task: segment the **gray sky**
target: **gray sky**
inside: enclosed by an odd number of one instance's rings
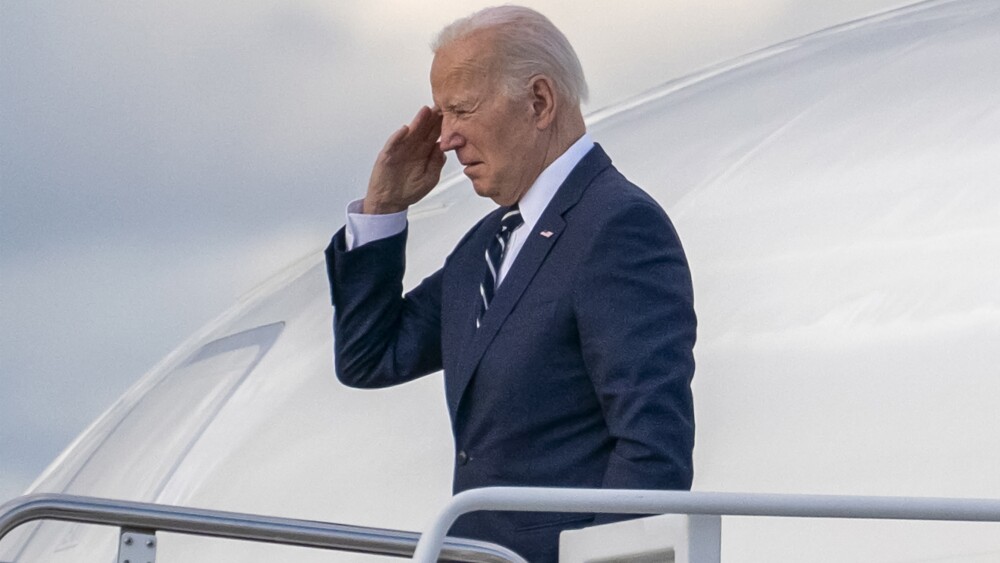
[[[0,502],[21,493],[63,448],[130,385],[188,335],[233,304],[240,295],[297,258],[320,249],[343,220],[343,205],[362,194],[373,158],[386,137],[428,100],[429,42],[437,28],[490,2],[448,2],[252,0],[212,3],[190,0],[134,3],[0,0]],[[526,1],[547,15],[565,32],[578,51],[591,87],[591,111],[712,64],[806,33],[907,3],[903,0],[618,1],[612,2]]]

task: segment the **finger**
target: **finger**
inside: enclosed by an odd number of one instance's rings
[[[388,152],[402,141],[408,134],[410,130],[410,126],[404,125],[390,136],[383,147],[383,152]]]
[[[426,112],[422,112],[421,116],[422,120],[413,131],[413,136],[421,142],[435,142],[440,135],[440,131],[443,117],[440,112],[435,112],[432,108],[427,108]]]
[[[410,131],[418,138],[422,138],[425,130],[428,125],[428,118],[430,117],[431,113],[430,109],[426,106],[422,106],[414,117],[410,124]]]
[[[431,122],[431,126],[428,130],[424,138],[425,141],[437,144],[437,142],[441,134],[443,123],[443,116],[439,113],[434,113],[432,109]]]

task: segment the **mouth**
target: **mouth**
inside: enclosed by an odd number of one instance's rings
[[[473,168],[483,163],[479,161],[471,161],[466,163],[464,162],[462,163],[464,167],[464,172],[467,176]]]

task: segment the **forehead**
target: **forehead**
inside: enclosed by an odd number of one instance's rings
[[[499,72],[497,60],[487,33],[479,32],[453,42],[440,48],[435,55],[431,68],[430,76],[432,89],[436,95],[443,90],[450,90],[458,88],[472,88],[488,85]]]

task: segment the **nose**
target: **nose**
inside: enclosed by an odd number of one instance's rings
[[[444,152],[457,149],[461,147],[465,144],[465,140],[461,133],[456,129],[453,117],[445,114],[442,120],[442,125],[439,143],[440,149]]]

